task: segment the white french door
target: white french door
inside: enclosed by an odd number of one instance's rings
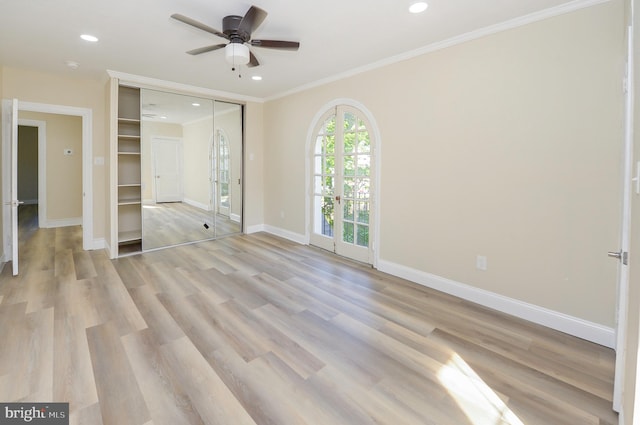
[[[372,196],[373,166],[374,162],[371,135],[371,126],[360,111],[352,107],[342,105],[333,108],[322,117],[315,131],[316,138],[312,152],[312,197],[312,225],[310,243],[314,245],[362,262],[372,263],[373,219]]]

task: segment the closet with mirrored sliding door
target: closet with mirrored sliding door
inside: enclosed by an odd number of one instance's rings
[[[111,179],[112,193],[110,253],[112,258],[173,246],[213,239],[242,232],[243,204],[243,105],[196,95],[178,93],[152,88],[126,86],[114,78],[111,84]]]

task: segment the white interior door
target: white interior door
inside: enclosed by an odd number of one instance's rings
[[[183,163],[182,142],[177,139],[154,138],[152,142],[154,173],[155,201],[159,203],[168,202],[181,202],[183,199]]]
[[[372,263],[372,200],[373,154],[370,125],[357,109],[346,106],[339,106],[324,116],[316,132],[315,148],[313,152],[313,226],[310,243],[356,260],[368,263]]]
[[[18,151],[18,100],[13,98],[11,108],[11,181],[11,211],[12,233],[12,272],[14,276],[18,274],[19,267],[18,264],[18,205],[23,202],[18,201]]]
[[[609,255],[619,259],[617,315],[616,322],[616,357],[614,377],[613,409],[620,412],[621,408],[625,374],[625,353],[628,316],[629,272],[627,257],[630,248],[631,230],[631,195],[633,190],[636,194],[640,193],[640,162],[633,166],[633,156],[634,96],[633,92],[634,88],[633,76],[634,72],[633,37],[633,28],[631,25],[628,29],[628,50],[626,75],[627,79],[627,92],[625,98],[625,123],[623,197],[621,233],[620,241],[621,245],[619,251],[609,252]],[[631,177],[635,167],[635,178]],[[633,180],[637,181],[632,185]]]

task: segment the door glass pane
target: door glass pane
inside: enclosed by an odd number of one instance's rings
[[[327,236],[333,236],[334,216],[334,197],[323,197],[321,207],[322,214],[321,215],[321,234]]]
[[[370,163],[371,157],[368,155],[358,155],[357,160],[357,174],[361,176],[369,176],[370,174]]]
[[[347,153],[353,153],[355,152],[356,144],[356,133],[354,132],[348,132],[346,130],[343,136],[344,138],[344,152]]]
[[[369,199],[370,191],[370,179],[368,178],[358,178],[357,181],[356,194],[356,198],[361,200],[365,199]]]
[[[367,226],[358,225],[357,228],[357,245],[365,247],[367,247],[369,243],[369,227]]]
[[[346,176],[354,176],[355,174],[355,156],[353,155],[345,155],[343,160],[344,162],[344,170],[343,174]]]
[[[351,113],[347,112],[344,115],[344,125],[343,127],[345,132],[347,131],[351,131],[355,130],[357,121],[358,121],[355,115]]]
[[[346,220],[354,220],[354,202],[349,200],[345,200],[344,202],[343,213],[343,218]]]
[[[327,135],[324,139],[323,153],[328,154],[332,155],[335,154],[335,135]]]
[[[365,131],[358,133],[358,144],[357,149],[358,153],[369,153],[370,151],[370,146],[369,133]]]
[[[343,227],[343,242],[354,244],[354,224],[350,222],[344,222]]]
[[[335,156],[331,155],[327,155],[325,158],[323,174],[328,175],[334,175],[335,173]]]
[[[346,177],[344,178],[343,187],[343,194],[344,198],[353,198],[354,196],[355,180],[353,177]]]
[[[359,202],[355,205],[357,205],[357,222],[367,224],[369,223],[369,202]]]

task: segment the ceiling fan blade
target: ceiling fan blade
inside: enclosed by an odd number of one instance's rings
[[[199,48],[185,52],[191,55],[197,55],[208,52],[220,49],[225,47],[227,45],[225,44],[220,44],[216,45],[212,45]]]
[[[245,33],[248,39],[255,29],[259,27],[266,17],[267,16],[267,12],[255,6],[251,6],[251,7],[242,19],[237,30],[241,33]]]
[[[261,65],[255,56],[251,51],[250,54],[250,60],[248,64],[247,62],[247,67],[253,67]]]
[[[257,47],[272,48],[290,50],[298,50],[300,43],[291,41],[271,40],[251,40],[250,43],[253,46]]]
[[[179,21],[199,29],[206,32],[213,34],[226,39],[229,39],[229,37],[223,33],[215,29],[195,20],[180,14],[172,14],[171,17],[172,18]]]

